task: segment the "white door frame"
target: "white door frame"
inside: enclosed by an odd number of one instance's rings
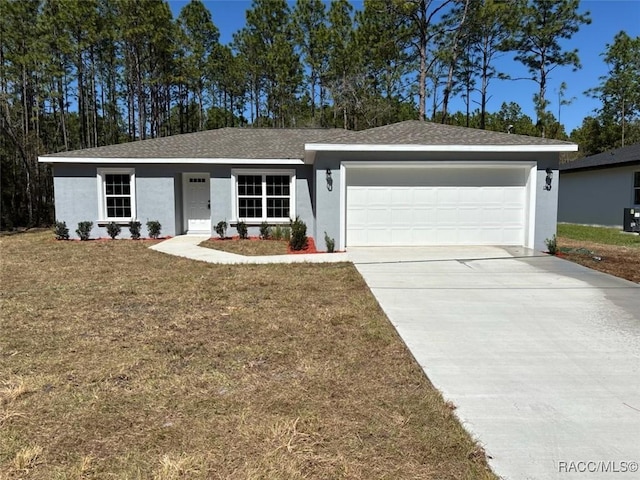
[[[350,167],[357,168],[398,168],[402,167],[421,168],[466,168],[470,167],[483,168],[521,168],[529,171],[525,189],[527,200],[525,207],[525,218],[524,247],[533,248],[535,233],[536,187],[536,177],[537,163],[533,161],[510,161],[506,162],[486,161],[382,161],[343,161],[340,167],[340,232],[339,250],[346,250],[347,198],[347,171]]]
[[[206,172],[182,172],[182,182],[183,190],[182,194],[183,212],[183,229],[186,234],[210,234],[211,230],[210,197],[211,197],[210,188],[210,174]],[[193,178],[204,178],[205,180],[207,194],[208,216],[206,228],[199,229],[196,231],[190,231],[189,228],[188,208],[190,188],[191,183],[189,180]]]

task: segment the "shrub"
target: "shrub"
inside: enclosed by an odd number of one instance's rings
[[[133,240],[137,240],[140,238],[141,234],[141,222],[137,221],[131,221],[129,225],[129,230],[131,237]]]
[[[114,222],[109,222],[106,227],[108,235],[112,238],[110,239],[114,239],[120,234],[121,230],[121,229],[120,225],[119,225]]]
[[[548,249],[549,254],[554,255],[556,255],[558,251],[556,234],[555,236],[555,234],[549,239],[545,239],[545,243]]]
[[[260,238],[264,240],[266,240],[270,239],[272,234],[271,232],[271,228],[267,222],[263,222],[260,226]]]
[[[292,250],[296,251],[301,250],[305,248],[307,244],[307,238],[306,234],[307,228],[306,224],[298,217],[290,222],[290,235],[289,244]]]
[[[291,229],[288,227],[283,227],[282,232],[282,240],[289,242],[291,238]]]
[[[54,232],[55,235],[57,240],[68,240],[69,238],[69,230],[65,222],[56,221],[55,223]]]
[[[281,226],[280,225],[276,225],[271,231],[272,237],[274,240],[278,240],[278,241],[283,239],[283,230]]]
[[[236,228],[240,239],[247,239],[248,237],[248,228],[246,222],[242,221],[238,221]]]
[[[83,241],[89,240],[91,231],[93,227],[93,222],[91,221],[82,221],[78,223],[78,227],[76,230],[77,235],[81,238],[79,239]]]
[[[215,230],[218,235],[222,239],[226,238],[227,222],[223,220],[216,225]]]
[[[327,252],[332,253],[335,251],[335,240],[332,238],[328,236],[328,235],[325,230],[324,235],[324,239],[326,244]]]
[[[161,231],[161,225],[159,221],[147,221],[146,226],[148,231],[149,237],[153,239],[157,239],[160,235]]]

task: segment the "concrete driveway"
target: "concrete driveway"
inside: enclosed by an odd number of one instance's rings
[[[490,455],[490,466],[504,479],[640,478],[637,468],[640,461],[640,286],[563,260],[526,250],[491,247],[431,248],[351,248],[348,253],[389,318],[433,384],[456,406],[459,419]]]

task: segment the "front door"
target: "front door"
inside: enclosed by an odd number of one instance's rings
[[[184,205],[185,230],[187,234],[210,234],[211,230],[210,199],[210,187],[209,174],[199,173],[183,173]]]

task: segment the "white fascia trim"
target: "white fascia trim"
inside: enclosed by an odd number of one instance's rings
[[[257,159],[235,158],[116,158],[104,157],[98,158],[76,157],[38,157],[39,163],[53,163],[98,164],[174,164],[182,165],[195,164],[220,164],[255,165],[304,165],[303,159]]]
[[[498,153],[505,152],[509,153],[554,152],[573,152],[578,151],[578,144],[554,145],[431,145],[409,144],[305,144],[305,151],[335,151],[350,152],[355,151],[368,152],[372,151],[379,152],[493,152]]]
[[[341,165],[350,168],[396,168],[400,167],[409,168],[466,168],[470,167],[481,168],[523,168],[536,166],[536,161],[458,161],[453,160],[449,161],[382,161],[378,162],[372,161],[346,161],[341,163]]]

